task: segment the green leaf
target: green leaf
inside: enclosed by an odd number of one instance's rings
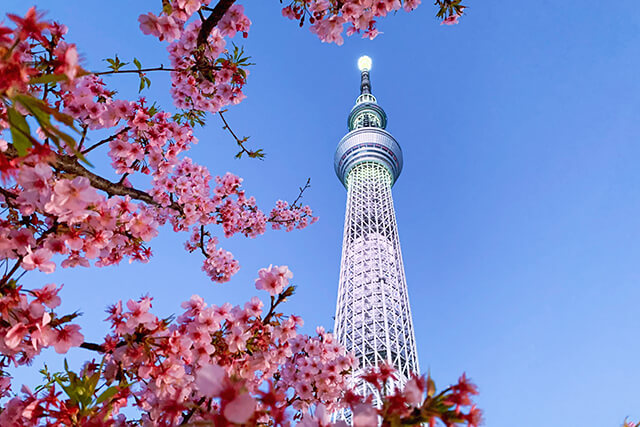
[[[137,58],[135,58],[134,57],[133,62],[139,71],[142,67],[141,66],[141,64]]]
[[[171,15],[171,14],[173,10],[171,4],[169,0],[164,0],[162,1],[163,7],[163,12],[167,15]]]
[[[150,117],[152,117],[159,111],[157,107],[156,102],[154,102],[148,110],[148,113]]]
[[[28,95],[20,94],[14,97],[15,100],[19,102],[31,111],[31,109],[39,109],[50,114],[54,116],[55,119],[69,127],[73,128],[76,132],[80,133],[79,129],[75,129],[74,120],[71,116],[60,112],[56,109],[51,107],[44,101]]]
[[[112,398],[119,391],[119,387],[117,386],[112,386],[103,391],[100,395],[96,400],[96,404],[99,404]]]
[[[62,81],[67,79],[67,76],[63,74],[46,74],[41,76],[35,77],[29,80],[29,84],[35,84],[52,83]]]
[[[116,54],[114,59],[110,59],[110,58],[105,59],[110,65],[111,66],[107,67],[116,72],[118,72],[120,68],[129,63],[121,62],[117,55]]]
[[[9,107],[7,111],[8,119],[11,128],[12,142],[17,151],[19,156],[25,156],[32,145],[29,126],[24,116],[18,112],[15,108]]]
[[[101,372],[99,370],[95,372],[89,377],[88,376],[87,384],[88,390],[92,396],[95,392],[98,382],[100,379]]]

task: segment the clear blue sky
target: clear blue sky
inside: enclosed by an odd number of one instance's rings
[[[64,310],[83,310],[86,338],[97,341],[105,332],[103,308],[114,301],[152,293],[159,314],[177,313],[179,302],[198,292],[210,302],[242,302],[257,293],[252,284],[258,268],[272,264],[289,264],[300,290],[284,309],[304,316],[308,333],[318,324],[333,328],[346,193],[333,173],[333,151],[346,129],[346,117],[358,93],[357,56],[367,54],[373,58],[372,89],[389,116],[389,130],[404,148],[404,172],[393,189],[422,370],[430,370],[440,386],[453,381],[465,370],[478,384],[487,427],[618,426],[626,415],[640,420],[640,172],[637,165],[640,154],[640,17],[636,0],[605,1],[473,1],[458,27],[439,27],[429,0],[412,14],[400,13],[380,22],[381,36],[373,42],[350,38],[342,47],[322,44],[308,31],[281,17],[278,0],[243,2],[253,23],[250,37],[242,42],[255,62],[246,91],[248,99],[227,114],[235,130],[268,153],[265,161],[234,160],[235,146],[214,117],[198,134],[201,141],[191,155],[219,175],[229,170],[244,177],[246,188],[266,210],[280,197],[292,199],[308,176],[313,184],[305,199],[320,217],[320,222],[299,233],[270,232],[254,241],[236,238],[221,241],[241,261],[242,269],[229,285],[211,284],[200,270],[201,259],[181,249],[186,236],[166,231],[153,242],[155,256],[149,264],[124,264],[118,268],[61,270],[49,276],[28,273],[24,284],[63,283]],[[77,43],[87,69],[104,69],[103,59],[117,53],[125,61],[137,56],[146,67],[168,62],[163,46],[138,31],[137,15],[161,7],[159,0],[122,2],[41,2],[40,7],[69,26],[68,40]],[[166,76],[157,75],[147,96],[170,108]],[[135,93],[133,77],[108,78],[127,97]],[[31,3],[24,0],[4,0],[0,10],[23,13]],[[17,378],[33,384],[33,373],[21,368]],[[58,365],[52,351],[36,362]],[[76,349],[70,357],[74,363],[89,355]]]

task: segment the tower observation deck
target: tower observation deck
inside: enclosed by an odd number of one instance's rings
[[[353,374],[359,391],[378,399],[373,388],[356,377],[365,369],[387,362],[398,370],[398,383],[403,385],[413,372],[419,372],[415,339],[391,189],[402,171],[402,151],[397,141],[386,131],[387,117],[372,93],[370,79],[371,59],[365,56],[358,60],[361,76],[360,94],[348,117],[349,132],[342,138],[336,150],[334,165],[337,176],[347,189],[347,200],[340,274],[334,331],[339,342],[355,354],[361,367]]]

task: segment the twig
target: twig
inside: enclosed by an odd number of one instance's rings
[[[165,68],[162,64],[158,67],[142,69],[121,70],[117,70],[98,72],[90,72],[87,74],[100,75],[118,74],[125,73],[141,73],[155,71],[189,71],[186,69],[181,69]]]
[[[109,137],[98,142],[80,153],[84,155],[88,153],[98,147],[104,144],[113,140],[122,134],[131,129],[127,126],[115,134]]]
[[[204,240],[205,230],[204,225],[201,225],[200,238],[200,247],[201,251],[206,258],[209,258],[210,256],[206,251],[204,245]]]
[[[190,410],[188,414],[184,416],[182,421],[180,425],[184,425],[188,423],[189,419],[193,416],[196,410],[206,401],[206,397],[202,397],[198,402],[196,407],[194,407]]]
[[[299,194],[292,204],[291,205],[291,209],[294,209],[303,196],[304,191],[310,188],[310,178],[308,178],[304,186],[299,188]]]
[[[240,139],[231,128],[224,116],[223,113],[228,110],[222,110],[218,112],[218,113],[222,120],[224,124],[223,129],[229,130],[229,132],[236,141],[237,144],[241,149],[240,153],[236,157],[240,158],[240,154],[245,153],[250,157],[256,157],[263,160],[265,154],[258,152],[250,151],[244,146],[244,142],[249,138]]]
[[[80,142],[78,144],[78,148],[77,146],[78,151],[80,151],[85,141],[88,129],[88,126],[86,125],[82,125],[82,133]]]

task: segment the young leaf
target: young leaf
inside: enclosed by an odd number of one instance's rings
[[[10,125],[13,145],[16,149],[19,156],[25,156],[32,145],[30,134],[30,129],[25,117],[12,107],[9,107],[7,111],[8,120]]]
[[[103,392],[99,396],[96,401],[96,404],[99,404],[110,399],[119,391],[119,387],[117,386],[112,386],[108,388]]]
[[[32,78],[29,80],[29,84],[35,84],[52,83],[62,81],[67,79],[67,76],[63,74],[45,74],[40,76]]]

